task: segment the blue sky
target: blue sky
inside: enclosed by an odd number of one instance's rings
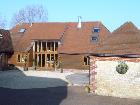
[[[48,21],[51,22],[60,22],[77,21],[77,17],[80,16],[82,17],[82,21],[101,21],[111,32],[122,24],[127,21],[132,21],[139,29],[140,27],[140,12],[139,14],[140,8],[140,0],[0,0],[1,4],[0,9],[0,13],[3,17],[4,15],[8,22],[9,23],[10,22],[13,15],[15,13],[20,9],[21,9],[29,5],[37,5],[35,4],[43,5],[48,11]]]

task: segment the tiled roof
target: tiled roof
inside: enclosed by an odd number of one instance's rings
[[[91,52],[90,47],[94,47],[95,45],[95,43],[90,42],[93,27],[99,27],[101,31],[100,30],[99,35],[100,39],[99,42],[108,34],[110,33],[102,24],[101,22],[82,22],[82,28],[80,29],[77,28],[77,22],[66,22],[58,23],[52,22],[49,22],[45,23],[33,23],[31,27],[29,24],[24,24],[18,25],[11,30],[13,42],[15,52],[16,51],[20,51],[25,52],[31,44],[31,41],[34,40],[53,40],[51,39],[57,40],[61,40],[62,42],[62,44],[59,49],[59,53],[71,53],[69,54],[76,53],[84,53]],[[23,28],[24,28],[27,30],[23,33],[19,33],[18,30]]]
[[[140,32],[135,25],[131,22],[127,22],[121,26],[112,33],[112,35],[111,35],[105,39],[101,45],[96,49],[96,53],[113,54],[119,55],[132,54],[140,54]]]
[[[127,33],[135,33],[139,31],[137,27],[131,22],[127,22],[125,23],[111,33],[116,34],[122,33],[120,34],[124,33],[126,34]]]
[[[82,26],[81,29],[78,29],[77,27],[77,23],[71,23],[67,24],[67,29],[65,33],[64,34],[63,40],[62,44],[59,49],[59,53],[74,54],[78,54],[80,53],[85,54],[90,53],[95,51],[93,50],[96,45],[97,44],[101,43],[102,40],[109,34],[110,34],[110,33],[101,22],[82,22]],[[98,27],[100,28],[100,32],[99,33],[95,33],[99,35],[99,41],[97,43],[91,42],[91,36],[93,35],[92,31],[93,27]]]
[[[27,49],[31,44],[32,40],[47,40],[56,39],[54,40],[60,39],[61,36],[64,30],[65,24],[63,23],[33,23],[32,26],[29,24],[24,24],[18,25],[12,29],[11,28],[12,37],[14,45],[14,50],[17,51],[25,52]],[[18,32],[20,28],[24,28],[26,29],[24,33],[20,33]]]
[[[20,51],[22,45],[19,43],[23,40],[26,40],[24,39],[23,39],[23,35],[24,37],[27,31],[23,32],[25,33],[20,33],[19,31],[20,29],[24,29],[28,30],[30,27],[30,25],[28,24],[24,24],[26,23],[22,24],[21,26],[21,24],[14,27],[10,30],[12,40],[14,49],[14,51]],[[29,43],[30,43],[30,42],[29,41]],[[25,44],[25,43],[24,42],[24,44]]]
[[[0,39],[0,53],[13,53],[13,48],[12,41],[10,36],[10,32],[7,30],[0,29],[1,38]]]
[[[55,23],[56,22],[40,23],[33,23],[31,27],[29,24],[26,24],[18,25],[11,30],[11,34],[13,42],[14,50],[17,51],[25,52],[31,44],[32,40],[53,40],[51,39],[57,40],[61,40],[62,43],[59,48],[59,53],[72,54],[76,54],[83,53],[88,54],[86,53],[103,54],[114,54],[118,55],[129,54],[140,54],[140,42],[139,44],[140,38],[140,30],[131,22],[127,22],[122,25],[117,29],[111,33],[107,30],[107,29],[102,23],[97,21],[98,22],[82,22],[82,26],[81,29],[77,28],[77,22]],[[91,36],[93,35],[92,31],[93,27],[98,27],[100,28],[100,32],[98,33],[99,37],[99,41],[95,43],[91,42]],[[26,30],[23,34],[18,32],[20,28],[25,28]]]

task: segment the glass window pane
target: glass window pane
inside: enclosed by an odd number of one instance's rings
[[[98,37],[96,36],[92,36],[91,38],[92,42],[98,42]]]
[[[58,42],[55,42],[55,51],[59,50],[58,49]]]
[[[54,54],[51,54],[51,61],[54,61]]]
[[[100,32],[100,28],[96,27],[94,27],[93,30],[93,32],[99,33]]]
[[[17,62],[20,62],[20,54],[18,54],[17,58]]]
[[[50,61],[50,54],[47,54],[47,61]]]

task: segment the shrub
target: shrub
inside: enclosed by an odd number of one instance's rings
[[[120,74],[125,74],[129,68],[127,64],[123,61],[120,61],[118,65],[116,67],[116,71]]]

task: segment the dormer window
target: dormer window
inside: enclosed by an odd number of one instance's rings
[[[98,40],[98,35],[95,34],[91,36],[91,42],[95,42],[94,43],[98,42],[99,38]]]
[[[93,27],[93,32],[95,33],[99,33],[100,32],[100,28],[98,27]]]
[[[24,33],[26,29],[22,28],[20,29],[19,30],[20,33]]]
[[[3,37],[2,33],[1,35],[0,33],[0,39],[4,38]]]
[[[92,36],[92,40],[93,42],[97,42],[98,41],[98,37],[96,36]]]

